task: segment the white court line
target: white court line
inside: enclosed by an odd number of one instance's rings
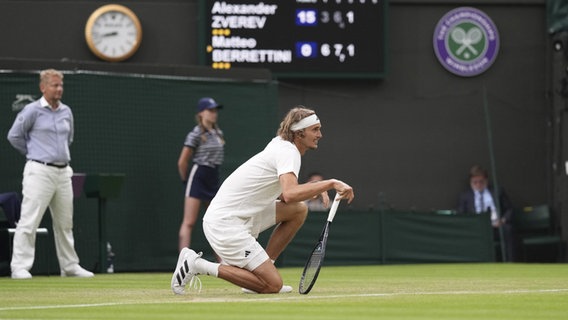
[[[66,305],[62,305],[40,306],[17,307],[8,307],[0,308],[0,311],[26,310],[47,309],[52,309],[75,308],[95,307],[104,306],[113,306],[118,305],[135,304],[133,303],[97,303],[95,304],[84,304]]]
[[[259,295],[259,298],[200,298],[197,296],[192,296],[193,299],[189,300],[167,302],[163,301],[150,302],[146,301],[142,302],[127,302],[105,303],[84,304],[62,305],[38,306],[16,307],[8,307],[0,308],[0,311],[29,310],[48,309],[81,308],[85,308],[126,305],[153,304],[158,303],[162,304],[167,303],[215,303],[238,302],[258,302],[260,301],[267,302],[313,299],[317,299],[369,297],[411,296],[414,295],[418,296],[423,295],[478,295],[483,294],[487,295],[498,294],[512,294],[535,293],[559,293],[568,292],[568,288],[563,288],[559,289],[540,289],[534,290],[530,289],[514,290],[492,291],[453,291],[431,292],[410,292],[388,293],[369,293],[355,294],[333,295],[295,295],[286,297],[284,293],[275,297],[272,295]]]

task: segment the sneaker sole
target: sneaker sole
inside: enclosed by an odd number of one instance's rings
[[[188,248],[183,248],[180,253],[178,257],[178,259],[175,270],[174,270],[171,281],[171,285],[172,291],[176,294],[183,294],[185,290],[185,287],[178,285],[183,282],[182,281],[184,276],[180,275],[179,272],[182,265],[185,259],[185,258],[190,251]]]

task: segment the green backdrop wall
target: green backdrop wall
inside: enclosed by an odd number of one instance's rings
[[[213,79],[93,73],[78,71],[65,71],[63,102],[71,106],[74,113],[76,129],[74,142],[71,148],[72,166],[76,173],[122,173],[126,176],[119,197],[107,201],[107,235],[116,255],[116,270],[168,270],[177,258],[177,240],[183,205],[183,191],[177,171],[177,160],[187,133],[194,127],[195,106],[199,97],[210,96],[224,104],[218,121],[226,136],[226,160],[222,168],[223,178],[250,156],[259,151],[275,134],[278,125],[277,86],[271,81],[245,81],[237,79]],[[0,73],[0,192],[21,191],[21,176],[25,158],[14,150],[5,138],[16,116],[11,106],[23,95],[30,95],[37,99],[41,96],[38,85],[38,73]],[[87,269],[95,270],[98,262],[98,199],[83,196],[75,199],[75,243],[82,263]],[[206,242],[197,235],[193,244],[197,250],[207,250]],[[55,255],[52,251],[49,270],[57,270]],[[48,239],[37,238],[50,244],[46,250],[54,250],[51,235]],[[51,222],[47,214],[42,224],[50,228]]]
[[[177,234],[182,215],[183,196],[176,165],[185,136],[194,124],[194,106],[199,97],[212,96],[225,105],[220,114],[220,125],[226,136],[226,159],[222,172],[223,178],[254,153],[258,152],[275,133],[279,118],[276,103],[277,88],[271,81],[204,80],[200,79],[69,72],[64,76],[65,92],[63,101],[73,108],[76,125],[75,141],[72,147],[72,165],[75,172],[93,175],[104,173],[118,173],[126,175],[118,198],[108,199],[106,205],[106,222],[107,238],[113,247],[115,271],[162,271],[171,269],[177,258]],[[488,217],[476,215],[467,216],[443,215],[427,212],[386,211],[380,210],[355,211],[343,204],[333,224],[326,263],[332,265],[443,262],[481,262],[494,260],[494,246]],[[0,192],[19,191],[24,158],[11,147],[5,137],[16,115],[12,107],[17,99],[27,95],[39,98],[36,73],[5,73],[0,75],[0,125],[4,138],[0,140]],[[99,270],[98,200],[83,194],[75,200],[75,229],[76,247],[85,267],[92,270]],[[301,266],[318,237],[327,214],[313,213],[277,263],[281,266]],[[38,237],[38,254],[33,273],[59,273],[51,234],[46,237]],[[192,248],[204,252],[206,257],[214,258],[198,223],[193,238]],[[41,225],[51,230],[51,219],[47,214]],[[4,233],[0,233],[5,252],[9,237]],[[269,235],[268,231],[259,238],[264,244]]]

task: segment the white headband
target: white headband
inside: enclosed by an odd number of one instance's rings
[[[309,116],[300,120],[300,121],[294,123],[290,126],[290,130],[292,131],[296,131],[304,129],[313,125],[321,123],[320,122],[320,121],[316,114],[313,114]]]

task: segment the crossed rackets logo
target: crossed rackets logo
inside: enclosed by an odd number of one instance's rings
[[[483,32],[475,25],[471,27],[469,23],[464,23],[454,27],[450,34],[449,46],[451,51],[458,59],[469,60],[477,58],[483,51],[485,45]],[[465,30],[469,27],[469,30]]]
[[[439,61],[445,69],[457,75],[467,77],[479,75],[488,69],[496,59],[499,48],[499,37],[497,29],[492,20],[483,12],[475,8],[469,7],[459,7],[448,12],[440,19],[434,31],[433,44],[435,53]]]

